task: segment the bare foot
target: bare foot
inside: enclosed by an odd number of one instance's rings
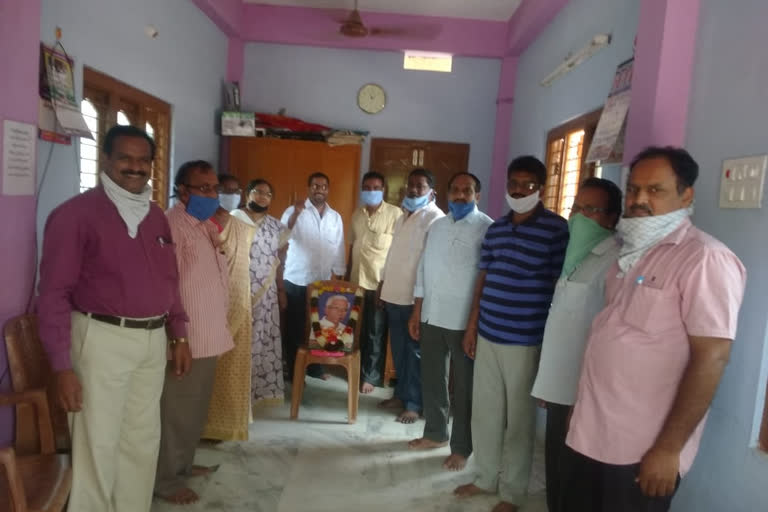
[[[375,387],[370,383],[366,382],[363,382],[360,388],[360,392],[363,394],[368,394],[374,391]]]
[[[414,450],[424,450],[440,448],[446,446],[449,442],[437,442],[424,437],[410,441],[408,444],[409,449]]]
[[[404,410],[406,411],[401,412],[399,416],[395,420],[399,422],[405,424],[411,424],[416,422],[419,418],[419,412]]]
[[[491,512],[518,512],[518,506],[508,502],[499,502],[492,510]]]
[[[378,407],[388,409],[400,409],[404,407],[403,403],[399,398],[393,397],[379,402]]]
[[[443,463],[444,468],[450,471],[460,471],[464,469],[467,462],[467,458],[458,454],[452,454],[448,457],[447,457]]]
[[[215,472],[219,469],[219,465],[209,466],[194,465],[191,469],[189,475],[190,477],[194,477],[205,476],[211,474]]]
[[[164,500],[170,503],[178,505],[187,505],[195,503],[199,501],[199,496],[194,491],[190,489],[185,487],[180,489],[174,493],[170,495],[160,497]]]
[[[466,498],[473,497],[478,495],[487,494],[491,494],[487,490],[480,488],[473,484],[466,484],[456,488],[453,493],[456,497],[461,498]]]

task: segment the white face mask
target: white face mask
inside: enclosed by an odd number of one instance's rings
[[[512,211],[519,214],[527,213],[534,209],[539,204],[540,191],[535,191],[537,192],[521,198],[514,198],[507,193],[506,196],[506,200]]]
[[[235,194],[219,193],[219,201],[221,206],[228,211],[232,211],[238,208],[240,203],[241,198],[241,194]]]

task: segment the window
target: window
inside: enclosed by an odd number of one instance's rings
[[[580,183],[585,179],[594,175],[595,168],[593,164],[585,164],[586,155],[602,110],[597,110],[564,124],[550,131],[547,138],[547,152],[546,156],[547,176],[547,182],[542,195],[545,207],[568,219]]]
[[[97,185],[99,172],[103,167],[103,156],[99,151],[104,133],[115,124],[143,127],[156,143],[156,154],[152,166],[152,174],[149,183],[153,190],[152,200],[165,210],[168,200],[170,129],[170,105],[141,91],[101,73],[86,67],[84,71],[84,90],[81,111],[95,140],[80,139],[80,192],[85,191]]]

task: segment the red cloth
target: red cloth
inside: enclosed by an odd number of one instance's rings
[[[317,132],[330,131],[332,128],[319,124],[307,123],[302,120],[285,116],[267,114],[255,113],[256,123],[269,128],[279,128],[286,129],[297,132]]]

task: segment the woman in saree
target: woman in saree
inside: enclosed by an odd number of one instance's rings
[[[271,203],[273,192],[272,185],[265,180],[259,179],[250,182],[247,187],[246,207],[232,212],[232,216],[255,228],[255,234],[250,249],[250,269],[249,267],[252,318],[251,369],[251,392],[252,408],[282,404],[284,399],[284,387],[280,325],[280,311],[286,308],[287,301],[283,281],[283,270],[290,232],[279,220],[269,215],[267,211]]]

